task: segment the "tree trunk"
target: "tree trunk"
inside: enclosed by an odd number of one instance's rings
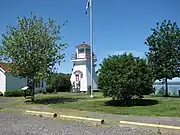
[[[31,101],[34,102],[35,89],[35,78],[33,76],[32,80],[32,84],[31,97]]]
[[[165,78],[165,96],[168,96],[168,87],[167,78]]]

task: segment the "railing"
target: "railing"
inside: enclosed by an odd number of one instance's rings
[[[77,55],[78,54],[72,54],[71,59],[72,60],[79,59],[83,59],[83,57],[78,58]],[[91,58],[90,54],[86,54],[84,58],[90,59]],[[95,59],[96,61],[97,58],[95,54],[93,54],[93,59]]]

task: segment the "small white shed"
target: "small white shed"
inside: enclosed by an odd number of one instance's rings
[[[8,73],[8,69],[5,65],[4,67],[3,64],[0,64],[0,91],[4,94],[5,91],[12,90],[21,90],[22,87],[27,86],[28,80],[27,82],[27,78],[14,77],[9,71]],[[36,82],[35,92],[37,93],[41,91],[41,92],[46,91],[46,82],[44,80]]]

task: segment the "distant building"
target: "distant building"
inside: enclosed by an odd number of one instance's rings
[[[74,55],[73,55],[71,60],[73,64],[73,67],[71,76],[70,80],[72,85],[72,91],[75,92],[79,91],[82,92],[86,92],[88,90],[88,86],[92,85],[91,84],[91,53],[90,46],[84,43],[77,46],[76,47],[76,51]],[[93,54],[93,70],[92,68],[93,76],[93,84],[92,88],[95,89],[97,89],[97,75],[95,71],[95,61],[96,63],[97,59],[94,53]]]
[[[4,91],[5,92],[9,90],[21,90],[21,88],[28,85],[28,79],[27,77],[25,78],[16,77],[12,76],[13,75],[9,72],[7,64],[1,63],[0,64],[0,90],[4,95]],[[46,82],[43,80],[39,81],[36,81],[35,92],[37,93],[41,91],[42,92],[46,90]]]
[[[180,78],[174,78],[171,80],[168,79],[167,81],[168,83],[168,91],[170,95],[179,96],[180,94]],[[160,80],[156,80],[154,84],[155,92],[157,94],[158,94],[160,90],[164,89],[165,91],[165,83],[163,83],[163,80],[159,81]]]

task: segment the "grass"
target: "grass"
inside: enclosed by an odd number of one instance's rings
[[[115,104],[110,101],[110,98],[103,98],[101,94],[102,93],[95,93],[96,97],[97,98],[90,99],[88,95],[86,94],[78,93],[59,93],[55,95],[51,94],[50,96],[49,94],[45,95],[41,95],[37,96],[36,101],[37,104],[47,104],[51,107],[56,108],[65,108],[81,110],[86,111],[92,111],[109,113],[113,114],[130,115],[151,116],[165,116],[176,117],[180,117],[180,98],[166,97],[157,97],[145,96],[145,100],[137,100],[135,105],[125,106],[119,102],[115,103]]]
[[[0,102],[0,110],[9,109],[13,109],[15,110],[20,109],[24,109],[39,108],[44,107],[44,108],[48,107],[48,109],[54,109],[60,111],[64,111],[64,109],[66,113],[68,111],[75,113],[79,113],[82,111],[86,111],[101,112],[114,114],[129,115],[150,116],[163,116],[176,117],[180,117],[180,98],[176,97],[163,97],[149,96],[145,96],[145,100],[135,100],[135,104],[134,105],[130,104],[129,106],[125,106],[123,103],[118,101],[114,102],[111,101],[111,98],[104,98],[101,93],[95,93],[95,98],[91,99],[88,94],[80,93],[74,93],[60,92],[62,93],[54,94],[36,94],[35,101],[35,105],[28,101],[28,99],[24,99],[23,97],[9,97],[10,101],[6,102]]]

